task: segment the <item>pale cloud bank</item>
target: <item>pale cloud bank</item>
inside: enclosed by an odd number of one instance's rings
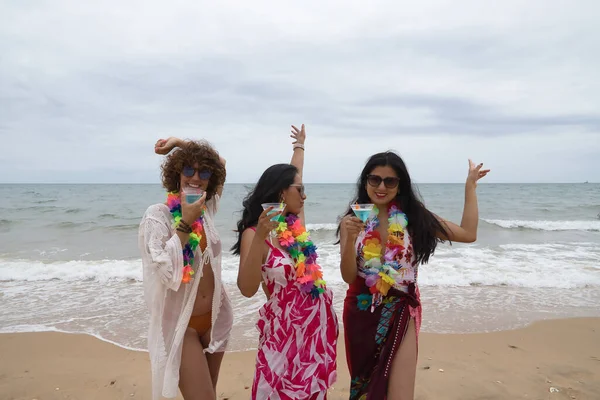
[[[252,182],[270,164],[286,161],[290,157],[289,124],[307,123],[306,182],[353,182],[369,154],[391,148],[400,151],[418,182],[459,182],[464,179],[467,157],[483,161],[493,169],[489,182],[565,182],[600,181],[600,49],[599,3],[592,1],[508,1],[497,3],[474,1],[434,1],[421,4],[376,1],[276,2],[106,1],[96,4],[56,0],[0,3],[0,134],[4,145],[0,160],[0,182],[157,182],[160,157],[151,154],[154,140],[169,135],[208,139],[228,160],[228,182]]]

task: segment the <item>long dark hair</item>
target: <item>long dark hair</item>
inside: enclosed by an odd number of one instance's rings
[[[408,219],[408,227],[411,237],[414,253],[419,264],[427,263],[430,257],[434,252],[438,242],[445,242],[436,235],[440,233],[447,238],[447,231],[437,218],[425,207],[417,191],[413,186],[406,165],[400,156],[394,152],[389,151],[375,154],[369,158],[361,173],[357,183],[357,191],[351,203],[371,203],[366,189],[367,177],[377,166],[389,166],[395,171],[400,181],[397,195],[395,200]],[[354,213],[349,206],[343,217]],[[341,226],[338,226],[337,235],[339,236]]]
[[[231,249],[234,255],[239,255],[242,235],[245,230],[250,227],[256,226],[259,217],[263,210],[261,204],[266,203],[278,203],[281,199],[281,192],[292,185],[298,171],[296,167],[290,164],[275,164],[265,170],[255,186],[248,194],[243,201],[242,217],[237,223],[237,240]]]

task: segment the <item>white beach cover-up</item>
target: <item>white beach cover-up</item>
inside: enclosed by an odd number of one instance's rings
[[[211,341],[205,352],[224,352],[230,335],[233,319],[232,305],[221,280],[221,271],[222,251],[220,238],[214,226],[214,216],[217,211],[220,198],[216,193],[207,203],[207,209],[204,216],[204,230],[206,235],[207,247],[202,254],[199,245],[194,261],[194,278],[188,284],[182,284],[183,255],[181,242],[172,226],[173,218],[166,204],[155,204],[148,208],[140,224],[138,242],[142,257],[143,273],[144,295],[149,312],[148,349],[151,363],[153,399],[158,400],[162,397],[173,398],[178,395],[179,372],[184,335],[188,325],[195,301],[204,263],[210,262],[214,275],[214,293],[212,307]]]

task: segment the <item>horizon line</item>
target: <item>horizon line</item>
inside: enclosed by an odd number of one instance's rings
[[[161,185],[161,182],[0,182],[0,185]],[[502,181],[500,182],[478,182],[478,185],[495,184],[598,184],[600,182],[586,181],[556,182],[510,181]],[[304,182],[305,185],[355,185],[357,182]],[[463,184],[466,182],[417,182],[413,181],[413,184],[434,184],[439,185],[450,184],[452,185]],[[225,185],[253,185],[257,182],[226,182]]]

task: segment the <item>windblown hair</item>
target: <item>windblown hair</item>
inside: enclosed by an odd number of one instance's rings
[[[163,186],[168,192],[180,191],[180,174],[185,166],[193,167],[197,163],[200,170],[210,170],[212,174],[207,189],[207,200],[213,197],[218,187],[224,184],[226,177],[226,171],[225,166],[221,163],[218,152],[205,141],[185,141],[183,145],[175,150],[167,156],[161,167],[162,182]]]
[[[445,242],[438,238],[438,234],[448,238],[446,229],[433,213],[426,208],[418,195],[418,191],[414,189],[406,165],[400,156],[394,152],[390,151],[376,154],[370,157],[363,169],[357,182],[356,193],[350,204],[371,202],[366,189],[368,175],[378,166],[389,166],[395,171],[399,179],[398,193],[395,200],[400,208],[406,215],[408,219],[408,230],[411,236],[414,253],[419,264],[424,264],[428,262],[429,258],[434,252],[438,242]],[[342,217],[353,214],[350,206]],[[339,236],[341,226],[338,225],[337,234]]]
[[[298,172],[297,168],[290,164],[277,164],[266,169],[253,189],[251,190],[243,201],[242,217],[237,223],[237,240],[231,249],[234,255],[240,255],[241,240],[243,232],[248,228],[256,226],[259,218],[263,211],[262,203],[278,203],[281,199],[282,191],[288,188],[293,184],[295,177]]]

